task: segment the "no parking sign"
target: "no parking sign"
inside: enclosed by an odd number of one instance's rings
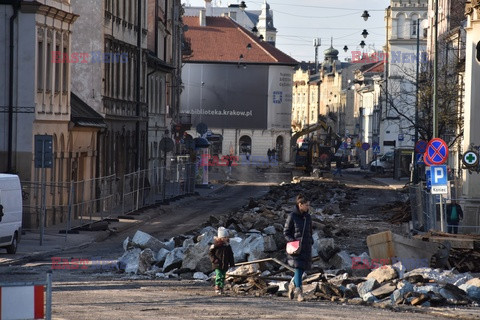
[[[434,138],[428,143],[427,148],[425,154],[425,161],[427,164],[427,160],[432,165],[441,165],[445,163],[447,161],[448,157],[448,147],[446,143],[442,139],[438,138]]]

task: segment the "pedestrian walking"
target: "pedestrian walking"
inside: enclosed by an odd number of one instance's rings
[[[228,155],[226,160],[227,160],[228,173],[228,177],[230,177],[232,173],[232,167],[233,159],[233,155],[231,154],[229,155]]]
[[[212,263],[212,268],[215,269],[215,293],[219,294],[223,294],[224,290],[225,279],[226,273],[228,269],[235,266],[234,255],[231,247],[229,241],[229,234],[227,229],[223,227],[219,227],[218,230],[217,237],[214,237],[214,242],[211,246],[209,252],[209,256]]]
[[[463,220],[463,211],[461,207],[456,201],[457,200],[451,200],[451,203],[447,205],[446,211],[448,228],[447,226],[447,229],[448,233],[458,234],[458,227],[459,221]]]
[[[294,276],[288,287],[288,297],[293,300],[296,295],[298,301],[304,301],[302,286],[302,279],[304,272],[311,268],[312,254],[312,246],[313,242],[312,233],[312,220],[309,211],[309,202],[304,195],[300,194],[296,197],[296,204],[293,212],[287,217],[284,228],[284,235],[287,242],[299,240],[301,249],[299,253],[295,255],[288,254],[288,262],[291,267],[295,268]]]
[[[271,152],[272,156],[273,157],[271,157],[274,162],[276,162],[277,158],[276,160],[276,150],[274,147],[274,150],[273,148]]]
[[[340,174],[338,175],[343,176],[342,171],[343,159],[343,155],[336,158],[336,169],[333,174],[333,176],[336,176],[336,174]]]
[[[269,148],[267,152],[268,162],[271,162],[272,152],[270,148]]]
[[[246,160],[249,161],[250,161],[250,153],[248,150],[246,153]]]

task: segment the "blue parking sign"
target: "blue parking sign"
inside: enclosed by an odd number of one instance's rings
[[[438,166],[430,166],[431,178],[431,188],[432,194],[447,194],[448,192],[448,183],[447,166],[445,165],[442,165]]]

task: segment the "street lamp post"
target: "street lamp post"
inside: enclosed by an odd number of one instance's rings
[[[419,65],[420,57],[419,59],[420,54],[419,50],[420,38],[420,21],[421,20],[417,19],[417,39],[416,48],[417,52],[416,69],[416,88],[415,121],[415,136],[414,138],[415,142],[415,146],[418,141],[419,136],[418,138],[419,132],[418,133],[419,104],[419,96],[418,98],[419,90]],[[418,172],[418,167],[416,163],[414,163],[413,170],[413,181],[416,185],[419,181]],[[416,161],[416,159],[413,160]]]
[[[433,133],[432,138],[436,138],[438,135],[437,111],[438,105],[438,38],[437,40],[438,34],[438,12],[439,8],[438,4],[438,0],[435,0],[435,12],[434,35],[434,68],[433,99]]]

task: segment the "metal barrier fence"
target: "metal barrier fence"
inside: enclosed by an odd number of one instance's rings
[[[460,187],[455,182],[451,186],[449,196],[440,197],[439,195],[434,195],[426,190],[423,181],[417,185],[411,185],[409,190],[412,215],[413,228],[418,231],[442,230],[442,219],[444,232],[455,232],[455,228],[458,228],[458,233],[471,234],[476,234],[480,233],[480,199],[464,199],[460,197],[461,191]],[[454,200],[462,207],[463,215],[463,219],[459,222],[458,226],[453,224],[448,224],[447,213],[447,204]]]
[[[87,180],[55,183],[47,182],[44,189],[46,191],[43,195],[41,182],[22,181],[24,221],[30,230],[40,228],[41,214],[45,213],[44,226],[49,226],[59,224],[66,224],[66,230],[70,230],[72,223],[88,223],[101,220],[109,217],[113,218],[131,213],[138,210],[155,204],[162,203],[177,197],[193,193],[195,186],[195,164],[174,164],[169,167],[161,167],[133,172],[120,177],[114,175]],[[43,197],[45,205],[41,205]]]

